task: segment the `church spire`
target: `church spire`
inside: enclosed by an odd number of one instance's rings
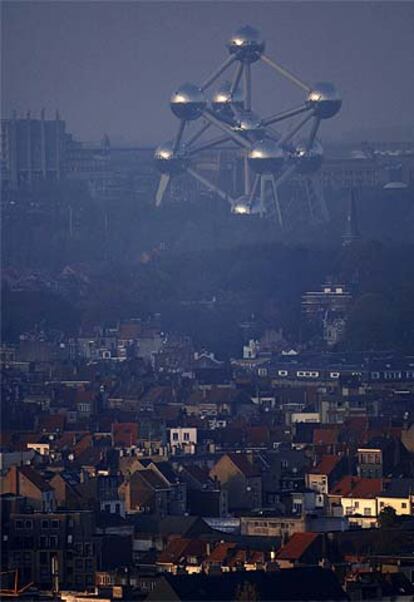
[[[351,244],[360,238],[357,216],[356,205],[356,198],[355,191],[353,188],[350,190],[349,199],[348,210],[347,214],[345,231],[342,237],[343,241],[343,246],[347,246]]]

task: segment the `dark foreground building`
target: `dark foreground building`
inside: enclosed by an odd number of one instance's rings
[[[248,572],[238,572],[217,576],[196,575],[188,576],[166,576],[160,579],[156,587],[146,599],[154,601],[209,601],[218,600],[223,601],[230,600],[295,601],[316,600],[323,601],[348,600],[347,596],[340,586],[335,574],[331,571],[317,567],[298,568],[268,573],[256,571]]]

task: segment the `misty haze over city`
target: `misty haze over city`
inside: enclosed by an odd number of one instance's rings
[[[414,600],[414,2],[328,1],[16,1],[1,1],[1,270],[0,597],[30,602],[237,601],[291,601]]]

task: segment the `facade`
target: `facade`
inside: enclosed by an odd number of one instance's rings
[[[14,189],[32,185],[37,182],[44,181],[60,181],[64,175],[65,164],[66,125],[57,112],[55,119],[46,119],[44,109],[39,118],[33,118],[29,111],[26,117],[18,117],[15,113],[11,119],[1,119],[1,146],[3,173],[2,172],[3,185],[7,188]]]
[[[10,569],[18,568],[21,573],[23,584],[32,581],[41,589],[47,590],[70,589],[81,589],[85,590],[93,585],[99,550],[94,540],[94,517],[92,512],[63,512],[55,513],[13,514],[10,518],[7,544]]]
[[[270,516],[257,516],[241,517],[240,522],[241,535],[256,536],[260,536],[280,538],[283,542],[288,540],[294,533],[302,532],[306,532],[306,521],[304,516]]]
[[[197,428],[189,427],[180,427],[176,428],[170,428],[170,446],[182,449],[188,447],[197,445]]]
[[[261,506],[262,502],[262,478],[259,470],[249,459],[245,454],[224,454],[212,468],[209,474],[211,478],[216,479],[220,484],[222,489],[227,490],[229,510],[242,509],[253,509]]]

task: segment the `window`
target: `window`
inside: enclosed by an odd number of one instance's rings
[[[406,509],[407,507],[407,503],[403,502],[401,504],[402,509]]]
[[[32,520],[26,520],[25,519],[24,524],[25,529],[31,529],[33,528],[33,524]]]
[[[47,548],[48,546],[47,547],[48,542],[48,538],[44,536],[41,536],[39,540],[39,547],[42,548]]]
[[[359,501],[355,501],[355,504],[354,505],[357,510],[359,507]]]
[[[16,529],[23,529],[24,525],[24,524],[23,520],[18,519],[15,521],[15,525]]]
[[[189,432],[184,432],[184,433],[183,437],[184,441],[188,441],[190,440],[190,436]]]
[[[173,434],[172,432],[172,437],[173,441],[178,441],[178,433],[174,432]]]
[[[73,535],[69,534],[67,537],[67,542],[68,544],[72,544],[73,542]]]
[[[15,564],[20,564],[21,562],[21,552],[13,552],[12,556]]]
[[[365,507],[364,510],[364,515],[367,516],[371,516],[371,508],[367,507]]]
[[[49,521],[47,520],[42,520],[41,523],[41,528],[44,529],[49,529]]]
[[[58,529],[59,527],[59,521],[57,520],[52,520],[51,523],[51,528],[54,529]]]
[[[53,548],[57,548],[58,546],[58,537],[54,535],[49,538],[50,543],[50,547]]]
[[[48,553],[46,552],[40,552],[39,557],[39,563],[43,565],[47,564],[48,562]]]

